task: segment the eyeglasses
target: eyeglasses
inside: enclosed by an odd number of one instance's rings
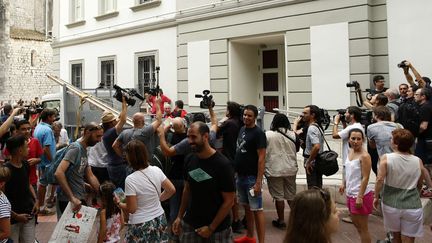
[[[326,202],[330,200],[331,196],[330,198],[330,194],[327,190],[314,186],[313,189],[318,190],[320,193],[324,201],[326,201]]]

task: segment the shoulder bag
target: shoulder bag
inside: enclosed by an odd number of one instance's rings
[[[315,169],[320,173],[326,176],[330,176],[338,172],[339,168],[337,160],[338,156],[338,155],[335,151],[331,150],[331,149],[325,138],[324,134],[320,127],[314,124],[318,129],[323,137],[323,139],[325,142],[327,146],[328,151],[324,151],[318,154],[315,160]]]

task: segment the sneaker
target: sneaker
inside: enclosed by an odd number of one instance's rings
[[[256,243],[256,239],[252,237],[253,238],[251,238],[246,235],[245,236],[234,239],[234,243]]]
[[[286,227],[286,226],[285,222],[281,222],[278,220],[273,220],[272,223],[273,226],[280,229],[285,229]]]
[[[242,226],[242,224],[240,220],[236,220],[238,221],[233,221],[231,227],[232,227],[232,231],[235,233],[241,233],[242,231],[241,232]]]
[[[429,189],[422,189],[421,193],[421,197],[426,198],[432,198],[432,188],[427,188]]]
[[[42,216],[47,216],[54,215],[55,213],[55,211],[52,211],[47,208],[43,208],[45,209],[41,209],[38,214]]]

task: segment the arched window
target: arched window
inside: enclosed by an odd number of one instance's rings
[[[36,63],[36,52],[37,51],[33,50],[31,52],[31,66],[34,67]]]

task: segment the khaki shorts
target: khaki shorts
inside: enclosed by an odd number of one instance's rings
[[[292,176],[280,177],[267,177],[269,192],[273,198],[274,200],[278,201],[289,200],[293,200],[294,197],[296,193],[296,175]]]

